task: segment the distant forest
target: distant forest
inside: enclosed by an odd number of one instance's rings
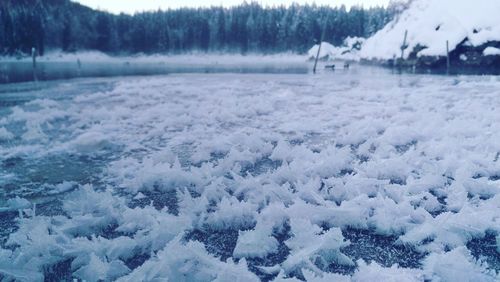
[[[322,30],[325,26],[325,41],[338,45],[348,36],[367,37],[380,29],[398,13],[401,7],[395,4],[387,8],[379,7],[365,9],[361,7],[354,7],[348,10],[343,6],[337,8],[311,5],[298,5],[271,7],[263,7],[255,3],[244,4],[230,8],[217,7],[196,9],[188,8],[138,13],[134,15],[121,14],[117,15],[92,9],[68,0],[0,0],[0,53],[12,55],[31,52],[32,47],[36,47],[41,56],[47,49],[59,49],[69,52],[81,50],[97,50],[111,54],[136,53],[183,53],[192,51],[211,52],[249,52],[272,53],[289,51],[303,53],[321,38]]]

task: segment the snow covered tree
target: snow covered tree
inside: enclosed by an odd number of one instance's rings
[[[347,10],[345,6],[335,7],[294,4],[290,6],[263,7],[256,3],[244,4],[230,8],[215,7],[211,8],[160,10],[129,15],[124,14],[116,15],[94,10],[69,0],[1,0],[0,5],[0,52],[12,54],[19,51],[29,53],[34,46],[43,54],[46,48],[68,51],[95,49],[109,53],[167,52],[171,53],[188,52],[192,50],[210,51],[217,50],[239,52],[262,52],[267,53],[288,51],[303,52],[320,39],[325,26],[325,41],[335,44],[341,44],[347,36],[369,36],[380,29],[398,13],[408,5],[406,1],[393,1],[388,9],[381,7],[369,8],[357,7]]]

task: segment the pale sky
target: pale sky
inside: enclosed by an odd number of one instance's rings
[[[196,7],[223,6],[228,7],[238,5],[244,2],[242,0],[72,0],[97,9],[104,10],[115,13],[125,12],[131,14],[138,11],[143,11],[156,10],[159,8],[165,9],[169,8],[190,7]],[[380,5],[386,6],[390,0],[308,0],[297,0],[293,1],[279,0],[259,0],[258,3],[265,6],[279,5],[283,4],[288,5],[295,2],[300,4],[311,3],[309,4],[315,3],[318,5],[322,5],[339,6],[343,4],[349,7],[353,5],[362,5],[365,7]]]

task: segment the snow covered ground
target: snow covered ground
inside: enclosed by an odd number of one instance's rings
[[[344,72],[325,72],[315,76],[305,74],[185,74],[161,76],[78,80],[2,86],[0,90],[0,197],[0,279],[27,281],[66,279],[137,281],[296,281],[301,278],[310,281],[498,281],[500,268],[500,104],[500,77],[397,76],[379,69],[352,68]]]
[[[309,60],[314,60],[317,55],[320,60],[336,60],[359,61],[359,58],[358,52],[362,47],[365,40],[364,38],[354,37],[349,37],[345,39],[343,46],[334,46],[327,42],[322,42],[320,52],[318,56],[318,51],[319,45],[317,44],[310,49],[307,54]]]
[[[359,38],[347,38],[342,46],[334,46],[327,42],[323,42],[319,57],[328,60],[339,60],[358,61],[362,60],[375,61],[384,61],[401,57],[401,47],[406,44],[404,59],[426,57],[438,58],[446,56],[448,41],[448,48],[451,55],[452,65],[471,66],[479,70],[483,67],[497,68],[497,60],[493,57],[486,59],[481,57],[500,56],[500,21],[497,16],[500,9],[500,2],[495,0],[460,1],[452,0],[411,0],[404,11],[383,28],[367,39]],[[318,51],[318,45],[314,45],[307,53],[309,59],[314,59]],[[428,64],[433,61],[429,61],[423,64],[424,69],[436,68],[439,62],[432,66]]]
[[[498,17],[498,11],[500,11],[500,2],[496,0],[457,1],[453,0],[415,0],[403,13],[366,41],[359,55],[366,59],[391,59],[395,56],[399,57],[401,53],[400,48],[403,44],[404,34],[408,30],[406,58],[416,46],[426,47],[418,52],[417,56],[446,56],[446,41],[449,41],[449,50],[452,51],[465,40],[467,45],[477,47],[492,41],[500,41],[500,21]]]

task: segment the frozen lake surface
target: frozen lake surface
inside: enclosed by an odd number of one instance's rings
[[[293,55],[258,56],[254,55],[242,56],[226,55],[143,56],[135,57],[113,57],[84,54],[67,54],[59,56],[53,55],[39,58],[34,69],[31,59],[25,58],[18,60],[11,58],[0,58],[0,84],[34,81],[44,81],[77,78],[152,75],[187,73],[275,73],[305,74],[311,69],[303,56]]]
[[[0,280],[40,281],[105,280],[138,281],[298,281],[390,281],[498,281],[500,264],[500,76],[474,76],[395,75],[383,69],[354,67],[347,71],[323,72],[317,75],[293,73],[198,73],[67,80],[0,85]]]

